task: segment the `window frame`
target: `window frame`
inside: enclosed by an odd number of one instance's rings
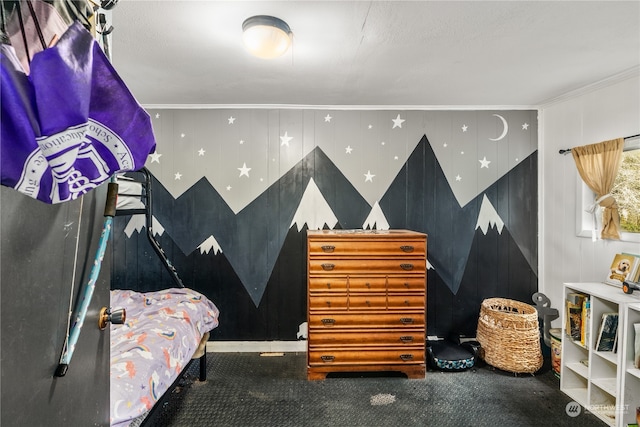
[[[595,199],[595,194],[584,182],[578,173],[576,173],[577,178],[576,205],[578,208],[576,211],[576,222],[577,226],[576,235],[579,237],[586,237],[591,238],[594,227],[593,219],[593,215],[585,210],[592,205]],[[620,241],[635,243],[640,243],[640,233],[633,233],[622,231],[620,233]],[[627,148],[627,145],[635,147],[634,149],[640,149],[640,135],[626,140],[625,141],[625,152]]]

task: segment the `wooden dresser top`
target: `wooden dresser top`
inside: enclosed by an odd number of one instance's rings
[[[343,230],[307,230],[307,236],[318,237],[324,236],[329,237],[348,237],[377,236],[393,238],[422,237],[426,237],[426,234],[414,231],[401,229],[381,230],[373,230],[353,229]]]

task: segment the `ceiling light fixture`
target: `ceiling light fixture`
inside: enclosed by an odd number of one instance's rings
[[[272,16],[263,15],[259,15],[248,18],[242,23],[243,33],[243,42],[248,51],[255,56],[265,59],[272,59],[283,55],[288,49],[291,44],[292,33],[287,23],[280,19]]]

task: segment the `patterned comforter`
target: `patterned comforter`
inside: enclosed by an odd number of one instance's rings
[[[121,427],[128,426],[131,421],[149,411],[156,402],[175,380],[196,351],[203,335],[218,326],[219,309],[203,295],[193,290],[185,288],[173,288],[155,292],[140,293],[127,290],[111,290],[111,308],[126,308],[126,323],[122,325],[111,325],[110,390],[111,425]]]

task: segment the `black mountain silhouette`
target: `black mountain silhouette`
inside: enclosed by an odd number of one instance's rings
[[[154,180],[154,214],[166,230],[158,239],[186,285],[205,293],[221,308],[221,327],[213,331],[216,339],[245,339],[249,340],[294,339],[299,324],[306,320],[306,299],[305,232],[289,226],[311,177],[339,220],[337,228],[360,228],[372,209],[321,149],[317,148],[237,215],[204,177],[176,200],[158,181]],[[411,229],[428,233],[428,259],[435,269],[428,271],[428,330],[430,335],[442,335],[452,331],[474,333],[480,302],[486,297],[498,295],[526,301],[537,288],[537,205],[537,152],[531,155],[475,199],[462,208],[456,202],[425,135],[420,142],[379,203],[391,227]],[[128,217],[117,217],[114,225],[113,274],[114,287],[147,290],[166,288],[172,283],[142,233],[127,239],[123,231]],[[482,199],[485,194],[505,224],[500,235],[493,227],[485,234],[475,228]],[[221,254],[201,254],[197,247],[212,234],[223,249]]]
[[[338,228],[360,228],[371,207],[320,148],[316,148],[257,198],[236,215],[204,177],[175,200],[158,181],[154,179],[154,214],[183,253],[188,255],[212,234],[218,242],[223,253],[244,285],[255,305],[259,304],[303,194],[312,176],[321,192],[339,220]]]

